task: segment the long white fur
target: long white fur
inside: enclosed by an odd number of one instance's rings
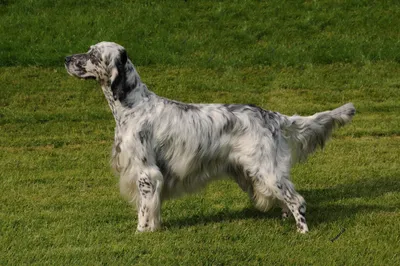
[[[66,58],[66,69],[72,75],[85,78],[96,78],[99,82],[114,116],[116,123],[112,160],[113,167],[120,173],[120,191],[126,198],[137,206],[138,216],[138,231],[154,231],[161,227],[160,211],[162,200],[192,192],[204,186],[210,181],[228,175],[249,195],[256,208],[263,211],[269,210],[277,201],[282,208],[284,217],[290,211],[294,216],[298,230],[303,233],[309,231],[305,219],[305,200],[295,190],[290,178],[290,168],[293,163],[304,159],[318,147],[323,147],[335,126],[342,126],[350,121],[355,112],[354,106],[350,103],[331,111],[321,112],[309,117],[287,116],[251,105],[229,104],[187,104],[159,97],[148,89],[142,81],[122,46],[114,43],[103,42],[91,47],[88,53],[74,55]]]

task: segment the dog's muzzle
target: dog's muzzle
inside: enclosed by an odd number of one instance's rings
[[[68,65],[71,61],[72,60],[72,56],[67,56],[65,59],[65,65],[68,66]]]

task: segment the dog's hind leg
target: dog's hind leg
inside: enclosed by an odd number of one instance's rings
[[[255,208],[263,212],[268,211],[274,204],[275,200],[272,196],[272,193],[268,192],[263,184],[263,182],[259,183],[256,179],[253,174],[254,170],[244,167],[249,165],[241,163],[239,167],[235,166],[230,167],[228,172],[236,183],[237,183],[242,190],[247,193],[251,201]]]
[[[308,228],[305,217],[306,207],[306,203],[304,199],[300,194],[296,192],[293,185],[288,178],[282,178],[280,183],[277,184],[277,189],[276,194],[277,198],[288,208],[283,207],[283,215],[287,209],[292,213],[295,219],[297,228],[300,233],[304,233],[308,232]]]
[[[293,184],[290,180],[291,156],[291,152],[285,139],[280,138],[278,142],[279,144],[277,147],[277,154],[274,165],[275,167],[276,178],[274,186],[274,195],[279,201],[282,208],[282,217],[285,219],[288,215],[288,211],[290,210],[294,217],[296,222],[297,229],[300,233],[304,233],[308,232],[308,228],[305,217],[306,203],[303,197],[298,193],[296,191]]]
[[[304,233],[308,232],[308,227],[305,218],[306,204],[302,196],[296,192],[292,183],[287,177],[282,177],[272,175],[260,175],[254,178],[253,187],[253,201],[256,208],[262,211],[266,211],[270,209],[277,199],[282,209],[282,219],[287,219],[289,211],[292,213],[296,221],[297,228],[300,233]]]
[[[289,178],[290,168],[290,155],[287,156],[288,149],[286,149],[286,144],[281,142],[274,157],[269,157],[270,160],[263,163],[259,164],[259,168],[252,177],[253,183],[253,198],[256,208],[265,211],[272,207],[276,199],[282,208],[282,217],[287,218],[289,210],[292,213],[296,221],[296,225],[299,232],[304,233],[308,232],[308,227],[306,223],[305,216],[306,204],[302,196],[296,192],[292,183]]]
[[[137,200],[138,222],[137,231],[140,232],[150,231],[154,231],[160,228],[161,224],[161,194],[163,183],[163,178],[161,172],[155,167],[147,167],[140,169],[137,181],[137,186],[139,194]]]

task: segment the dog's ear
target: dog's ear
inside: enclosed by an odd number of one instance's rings
[[[119,57],[115,60],[114,64],[114,68],[112,69],[111,82],[111,89],[113,93],[114,100],[122,100],[125,98],[127,89],[126,86],[126,78],[125,65],[128,59],[126,51],[124,49],[120,51]]]

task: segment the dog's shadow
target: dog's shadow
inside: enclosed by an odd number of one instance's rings
[[[344,221],[360,213],[385,211],[386,212],[394,212],[399,208],[389,202],[383,203],[380,199],[381,204],[372,203],[368,203],[370,200],[391,192],[400,192],[400,183],[396,177],[388,177],[377,180],[361,180],[354,183],[338,185],[330,188],[305,190],[299,190],[299,193],[304,196],[307,202],[307,221],[314,226],[339,220]],[[263,213],[253,208],[249,207],[237,211],[227,210],[220,211],[211,215],[194,215],[187,217],[174,218],[164,221],[164,225],[169,228],[177,228],[214,223],[251,219],[281,219],[280,208],[275,208],[267,213]]]

